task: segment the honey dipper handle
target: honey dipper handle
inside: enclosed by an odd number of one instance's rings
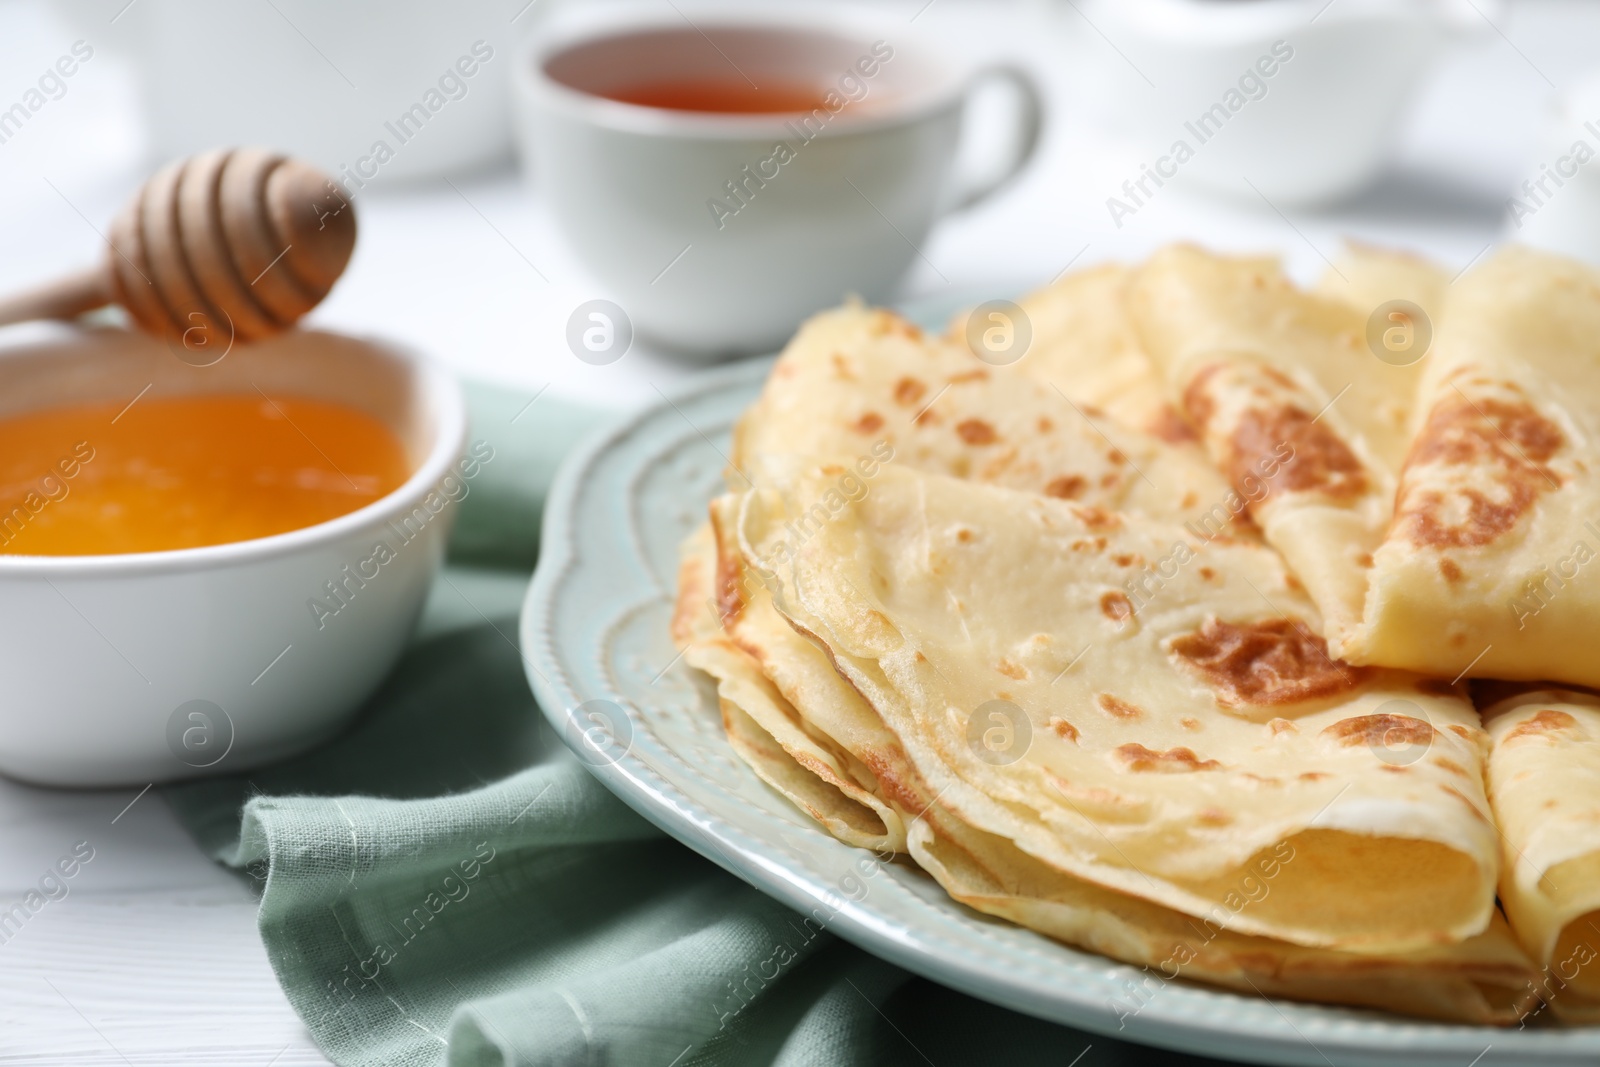
[[[0,325],[40,319],[60,319],[71,318],[109,303],[112,299],[107,283],[105,267],[95,266],[21,293],[0,299]]]

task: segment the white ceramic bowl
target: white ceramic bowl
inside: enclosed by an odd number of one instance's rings
[[[0,555],[0,772],[53,786],[127,785],[237,771],[290,755],[338,731],[399,656],[444,552],[456,505],[428,508],[457,490],[466,422],[462,393],[451,376],[403,348],[331,334],[295,331],[263,344],[237,347],[212,366],[194,367],[176,357],[162,341],[114,329],[69,334],[60,340],[0,348],[0,417],[76,402],[145,400],[160,395],[263,392],[270,397],[299,395],[349,404],[378,418],[400,436],[414,473],[400,488],[368,506],[325,523],[246,542],[142,554],[55,557]],[[319,619],[309,601],[332,603],[324,582],[344,582],[346,606]],[[369,580],[357,573],[381,540],[394,554]],[[412,515],[406,541],[397,523]]]
[[[1192,182],[1212,192],[1258,204],[1262,196],[1275,204],[1320,205],[1351,195],[1371,182],[1386,162],[1411,96],[1452,41],[1495,32],[1486,20],[1496,15],[1496,0],[1252,0],[1084,0],[1079,14],[1067,14],[1084,45],[1075,68],[1082,98],[1101,126],[1125,139],[1168,179]],[[1173,164],[1177,142],[1185,143],[1193,159]],[[1118,193],[1135,207],[1141,205],[1137,194]]]

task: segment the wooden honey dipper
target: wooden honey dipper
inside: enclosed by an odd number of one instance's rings
[[[109,252],[102,264],[0,302],[0,325],[35,319],[72,317],[113,302],[120,304],[143,330],[168,337],[186,337],[199,327],[224,339],[257,340],[285,330],[322,300],[347,265],[357,235],[353,208],[340,187],[314,167],[266,150],[248,148],[205,152],[164,166],[139,189],[112,223]]]

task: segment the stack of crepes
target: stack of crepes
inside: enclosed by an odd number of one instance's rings
[[[1297,288],[1272,260],[1227,258],[1179,245],[1132,269],[1109,265],[1066,276],[1021,303],[1033,340],[1015,361],[969,347],[964,320],[936,338],[887,311],[851,305],[813,317],[791,342],[734,432],[725,492],[684,549],[673,634],[688,663],[713,677],[730,743],[760,776],[845,843],[908,855],[961,903],[1146,970],[1112,1009],[1135,1012],[1167,980],[1198,980],[1254,993],[1488,1024],[1600,1020],[1600,704],[1600,663],[1580,647],[1600,626],[1600,525],[1600,278],[1573,263],[1510,247],[1456,281],[1415,257],[1352,246],[1315,292]],[[1420,360],[1368,341],[1372,323],[1423,338]]]

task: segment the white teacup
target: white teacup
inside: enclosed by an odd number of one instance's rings
[[[819,20],[741,16],[670,22],[632,22],[552,35],[521,58],[515,73],[519,144],[525,167],[552,208],[581,261],[607,285],[637,331],[673,348],[715,354],[765,350],[781,344],[805,316],[850,294],[883,301],[918,256],[930,226],[942,214],[980,202],[1015,177],[1032,155],[1040,128],[1041,95],[1026,74],[1008,66],[976,71],[912,38],[909,29],[873,30]],[[1014,89],[1015,150],[1002,166],[974,176],[953,176],[965,102],[976,83],[997,79]],[[651,85],[689,89],[719,84],[729,101],[747,91],[767,102],[802,89],[819,105],[809,110],[767,113],[674,109],[618,100]]]

